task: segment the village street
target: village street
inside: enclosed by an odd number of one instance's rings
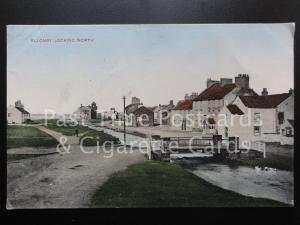
[[[177,130],[168,125],[159,125],[161,126],[143,127],[135,127],[129,126],[125,128],[128,133],[132,133],[136,132],[144,135],[149,138],[153,135],[158,135],[162,137],[195,137],[199,136],[203,137],[203,133],[202,135],[201,132],[187,131]],[[123,126],[113,125],[108,123],[104,123],[104,127],[106,127],[110,129],[123,131]]]
[[[116,150],[111,158],[104,158],[109,155],[100,148],[99,154],[96,151],[96,147],[85,147],[86,151],[93,152],[89,154],[82,152],[78,145],[71,145],[70,153],[66,154],[60,153],[20,160],[7,162],[7,209],[24,208],[69,208],[88,207],[92,195],[108,178],[114,172],[125,169],[129,165],[145,161],[144,155],[137,151],[130,153],[117,153]],[[54,152],[57,148],[48,148],[46,152]],[[16,153],[19,149],[12,149]]]

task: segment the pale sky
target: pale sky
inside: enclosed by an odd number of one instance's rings
[[[129,104],[132,96],[139,97],[145,106],[151,106],[168,103],[172,99],[176,102],[184,97],[185,93],[201,92],[205,89],[207,78],[218,79],[222,77],[234,78],[239,73],[250,74],[250,87],[260,94],[262,89],[266,87],[270,94],[288,92],[289,88],[294,88],[294,56],[293,52],[294,36],[294,23],[283,24],[179,25],[92,25],[70,26],[30,26],[16,25],[8,26],[7,33],[7,105],[12,104],[19,99],[24,103],[25,109],[31,113],[43,113],[45,109],[52,109],[59,113],[73,113],[81,104],[88,105],[94,100],[100,109],[107,110],[112,107],[122,111],[122,96],[126,96]],[[68,42],[58,43],[54,41],[59,38],[86,38],[94,40],[90,42]],[[50,43],[40,42],[32,42],[42,38],[52,39]]]

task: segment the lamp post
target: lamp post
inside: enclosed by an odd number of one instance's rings
[[[124,108],[123,117],[124,131],[124,146],[126,143],[126,123],[125,118],[126,120],[125,104],[125,98],[126,100],[125,96],[123,96],[123,100]]]

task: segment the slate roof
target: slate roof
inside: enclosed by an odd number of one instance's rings
[[[241,101],[245,104],[244,105],[248,107],[249,108],[276,108],[277,106],[291,95],[290,93],[284,93],[282,94],[278,94],[263,96],[240,96]]]
[[[215,83],[203,91],[200,95],[193,99],[193,101],[199,101],[212,100],[216,100],[223,99],[227,94],[233,90],[236,86],[235,84],[226,84],[223,86],[217,83]]]
[[[130,104],[125,107],[125,110],[126,114],[130,114],[131,113],[137,109],[139,105],[142,105],[138,103],[133,103],[135,104]]]
[[[176,110],[190,110],[192,109],[193,101],[191,100],[186,100],[178,102],[175,108],[173,109]]]
[[[242,110],[236,105],[234,104],[229,104],[231,105],[227,105],[227,107],[230,112],[235,115],[243,115],[244,114]]]
[[[150,114],[151,113],[152,115],[153,111],[152,111],[148,108],[144,106],[141,105],[141,106],[136,109],[131,113],[136,114]]]
[[[23,114],[31,114],[23,108],[18,107],[14,107],[16,108]]]

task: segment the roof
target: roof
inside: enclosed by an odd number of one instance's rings
[[[294,129],[294,120],[288,119],[288,121],[291,125]]]
[[[188,110],[192,109],[193,101],[191,100],[186,100],[178,102],[175,108],[173,109],[176,110]]]
[[[131,113],[135,110],[137,109],[140,104],[138,103],[133,103],[135,104],[130,104],[125,107],[125,110],[126,114],[130,114]]]
[[[253,89],[249,88],[238,88],[237,90],[233,92],[235,94],[239,96],[259,96]]]
[[[244,114],[242,110],[236,105],[234,104],[229,104],[231,105],[227,105],[227,107],[230,112],[235,115],[243,115]]]
[[[240,96],[240,98],[244,104],[246,106],[249,108],[276,108],[277,106],[291,95],[290,93],[282,93],[284,94],[279,94],[263,96]]]
[[[18,107],[14,107],[16,108],[23,114],[31,114],[23,108]]]
[[[130,107],[135,105],[139,105],[139,103],[132,103],[134,104],[130,104],[125,107],[125,109],[131,108]]]
[[[149,109],[149,108],[142,105],[136,109],[131,113],[136,114],[145,113],[148,114],[152,113],[154,112]]]
[[[264,96],[270,104],[271,106],[276,107],[291,95],[291,93],[285,93],[281,94],[277,94]]]
[[[223,99],[227,94],[233,90],[236,86],[235,84],[226,84],[223,86],[217,83],[215,83],[203,91],[200,95],[193,99],[193,101],[199,101],[212,100],[216,100]]]

